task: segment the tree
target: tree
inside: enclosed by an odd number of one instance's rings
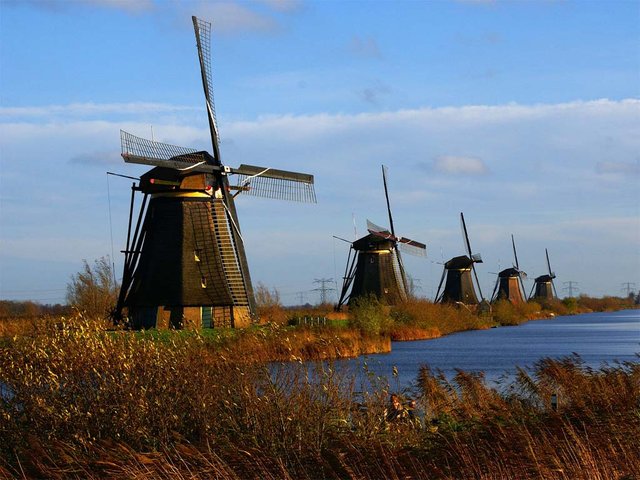
[[[86,260],[83,260],[83,270],[72,276],[71,282],[67,284],[67,303],[90,316],[95,316],[106,317],[112,310],[116,304],[119,287],[114,279],[113,269],[110,262],[109,256],[96,259],[92,268]]]

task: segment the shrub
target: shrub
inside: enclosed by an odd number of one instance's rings
[[[389,315],[389,307],[383,305],[375,295],[370,295],[355,299],[350,307],[350,326],[354,328],[359,329],[362,333],[372,335],[379,335],[382,331],[390,326],[391,322]]]
[[[570,313],[576,311],[578,306],[577,298],[573,297],[567,297],[562,300],[562,302]]]
[[[254,292],[256,303],[258,316],[260,323],[267,323],[286,324],[288,319],[288,315],[281,303],[279,293],[276,288],[270,289],[260,282],[259,281]]]
[[[68,304],[89,316],[97,316],[104,317],[108,316],[116,304],[118,292],[118,286],[114,278],[114,272],[109,257],[103,257],[96,259],[92,268],[86,260],[83,260],[83,270],[72,276],[71,281],[67,286],[67,300]]]

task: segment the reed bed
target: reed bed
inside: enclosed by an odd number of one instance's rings
[[[416,478],[627,479],[640,478],[639,442],[640,434],[640,363],[634,362],[606,365],[596,371],[585,367],[578,357],[539,361],[530,372],[521,369],[514,380],[498,389],[488,387],[480,374],[459,373],[451,379],[425,365],[420,371],[416,391],[410,394],[416,402],[415,416],[387,420],[389,395],[393,392],[388,379],[370,376],[358,384],[334,364],[293,362],[265,364],[249,343],[250,333],[213,339],[193,333],[166,332],[163,337],[109,331],[81,317],[54,323],[34,335],[13,337],[0,348],[0,476],[8,478],[207,478],[340,479]],[[286,329],[263,330],[265,336],[282,337]],[[555,407],[550,403],[553,394],[558,400]]]

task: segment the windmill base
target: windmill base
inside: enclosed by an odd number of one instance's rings
[[[252,315],[248,306],[238,306],[234,307],[228,306],[159,306],[157,307],[139,307],[129,314],[129,326],[136,330],[153,328],[162,329],[188,329],[195,330],[203,328],[246,328],[252,323]]]

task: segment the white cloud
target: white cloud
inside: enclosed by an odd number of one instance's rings
[[[489,170],[481,159],[474,157],[452,156],[440,156],[434,160],[433,164],[434,170],[440,173],[452,175],[485,175]]]
[[[80,117],[91,115],[103,115],[108,114],[131,115],[183,112],[199,111],[202,107],[194,107],[157,103],[132,102],[130,103],[113,103],[107,104],[85,103],[74,103],[66,105],[54,105],[19,107],[0,107],[0,119],[3,117],[67,117],[71,116]]]
[[[20,5],[28,5],[37,8],[59,12],[63,12],[80,7],[91,8],[91,7],[106,8],[121,10],[127,13],[137,14],[155,9],[155,4],[153,0],[80,0],[73,1],[67,0],[4,0],[3,5],[17,6]]]
[[[545,247],[549,247],[558,270],[566,275],[581,258],[590,258],[594,271],[634,277],[639,232],[637,175],[630,175],[640,150],[639,100],[599,100],[551,105],[512,105],[427,108],[361,114],[265,115],[258,118],[227,122],[220,117],[223,157],[230,166],[246,163],[314,173],[319,204],[301,206],[239,196],[238,207],[253,276],[277,284],[274,253],[258,247],[263,234],[273,235],[278,242],[277,254],[289,251],[287,265],[305,262],[306,268],[290,280],[299,281],[307,272],[322,272],[332,254],[331,244],[308,251],[309,238],[353,237],[352,212],[356,215],[359,234],[363,232],[365,218],[384,224],[386,211],[379,164],[390,166],[388,180],[395,225],[402,234],[427,243],[432,260],[461,254],[461,244],[457,216],[464,210],[474,248],[483,253],[487,271],[494,271],[499,260],[504,265],[510,254],[509,234],[514,232],[524,265],[528,252],[538,252],[542,266]],[[147,138],[151,136],[146,112],[155,109],[153,129],[157,141],[197,148],[210,148],[206,118],[172,114],[188,107],[165,105],[110,105],[56,106],[50,111],[5,109],[6,123],[2,124],[2,241],[15,259],[55,254],[61,258],[99,258],[108,246],[106,183],[100,167],[136,177],[146,168],[119,162],[120,168],[107,167],[100,161],[119,161],[119,128]],[[125,236],[130,182],[111,178],[111,201],[116,252]],[[24,186],[33,181],[35,171],[40,192],[64,192],[63,197],[48,201],[37,195],[24,196]],[[101,238],[82,243],[81,252],[74,248],[74,237],[93,239],[98,231]],[[53,248],[36,248],[40,238],[52,239]],[[411,275],[427,278],[419,263]],[[342,251],[338,249],[338,269],[342,269]],[[587,272],[582,273],[588,291]],[[96,120],[103,113],[108,120]]]

